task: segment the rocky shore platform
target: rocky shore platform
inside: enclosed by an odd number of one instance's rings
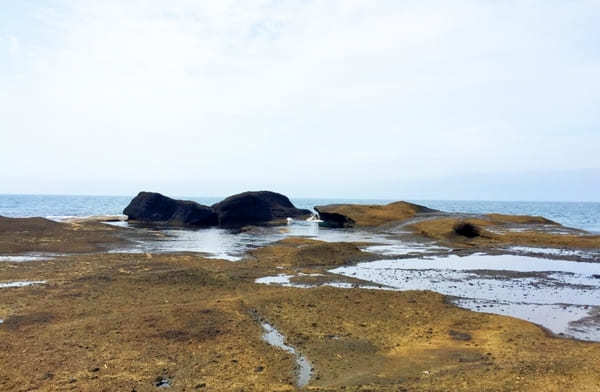
[[[137,241],[145,233],[95,222],[59,223],[36,218],[22,219],[0,218],[0,255],[20,255],[36,252],[55,252],[53,259],[22,262],[0,262],[0,390],[5,391],[155,391],[165,387],[175,391],[551,391],[597,391],[600,387],[600,343],[561,338],[537,325],[510,317],[470,311],[455,306],[443,295],[430,291],[386,291],[359,279],[329,273],[330,269],[382,257],[364,250],[364,243],[322,241],[292,237],[252,250],[237,262],[208,258],[196,253],[113,253],[125,243]],[[600,237],[566,228],[543,218],[494,215],[477,216],[442,213],[401,204],[386,218],[385,208],[373,208],[373,215],[361,207],[317,208],[351,218],[353,229],[388,230],[393,225],[410,233],[412,239],[432,242],[459,251],[510,245],[560,246],[571,249],[600,249]],[[256,281],[265,276],[288,276],[298,287],[261,284]],[[277,332],[284,343],[267,338]],[[326,279],[330,286],[314,284]]]

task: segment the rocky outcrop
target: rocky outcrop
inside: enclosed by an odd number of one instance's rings
[[[325,226],[340,228],[357,226],[372,227],[394,222],[402,221],[413,217],[419,213],[428,213],[437,211],[420,205],[401,201],[383,205],[336,204],[314,207],[319,214],[320,218]]]
[[[211,208],[192,201],[176,200],[165,196],[159,193],[147,192],[140,192],[123,211],[129,220],[143,222],[161,223],[173,225],[196,226],[202,226],[206,227],[216,225],[218,221],[216,213]]]
[[[348,217],[339,213],[331,212],[326,212],[327,206],[323,207],[314,207],[315,211],[319,214],[319,217],[322,221],[321,225],[326,227],[335,228],[347,228],[355,226],[355,221]]]
[[[234,226],[241,226],[255,224],[261,224],[282,219],[289,217],[293,218],[303,216],[311,216],[311,211],[303,209],[297,209],[286,196],[274,192],[266,191],[259,191],[255,192],[245,192],[231,196],[212,206],[218,217],[218,224],[225,227]]]
[[[265,191],[247,192],[231,196],[210,207],[191,201],[176,200],[157,193],[147,192],[140,192],[130,203],[123,212],[132,221],[159,223],[173,225],[206,227],[211,226],[234,227],[263,224],[291,217],[310,216],[310,210],[297,209],[286,196],[277,193]]]

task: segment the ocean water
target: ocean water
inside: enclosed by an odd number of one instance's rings
[[[428,207],[449,212],[518,214],[523,215],[539,215],[558,222],[564,225],[593,232],[600,233],[600,203],[594,202],[534,202],[512,201],[461,201],[439,200],[408,200]],[[26,217],[37,216],[55,218],[71,216],[110,215],[120,214],[134,196],[91,196],[69,195],[0,195],[0,215],[12,217]],[[292,198],[293,203],[299,208],[312,209],[314,206],[335,203],[385,204],[393,200],[371,199],[334,199],[312,198]],[[180,197],[208,205],[221,201],[221,197]]]

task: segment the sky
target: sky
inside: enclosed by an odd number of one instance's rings
[[[382,1],[363,0],[273,0],[269,1],[125,0],[81,1],[53,0],[0,0],[0,193],[34,193],[128,195],[147,189],[173,195],[222,196],[247,190],[270,189],[296,197],[497,200],[563,200],[600,201],[600,0],[530,0]]]

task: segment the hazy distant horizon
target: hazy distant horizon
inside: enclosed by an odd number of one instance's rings
[[[394,201],[398,200],[461,201],[538,202],[585,202],[600,203],[600,170],[588,170],[579,173],[579,177],[572,172],[559,172],[552,175],[547,173],[543,176],[536,174],[521,177],[509,176],[502,177],[500,181],[494,182],[497,177],[486,175],[478,175],[467,178],[444,178],[428,183],[412,184],[412,193],[409,188],[402,192],[394,193],[380,189],[379,194],[373,192],[361,194],[355,191],[344,193],[321,193],[313,187],[294,186],[285,188],[273,186],[244,187],[228,186],[226,191],[216,192],[205,192],[187,183],[170,188],[156,184],[150,185],[130,186],[128,190],[111,192],[96,188],[97,192],[71,190],[67,191],[10,191],[0,187],[0,195],[34,195],[132,197],[141,191],[159,192],[174,198],[222,198],[238,193],[249,191],[268,190],[282,193],[291,198],[304,199],[333,199]],[[566,187],[561,194],[571,196],[563,199],[549,199],[544,196],[558,193],[551,188]],[[305,189],[313,189],[312,193],[307,193]],[[584,194],[597,195],[585,198]],[[420,192],[413,188],[421,188]]]

